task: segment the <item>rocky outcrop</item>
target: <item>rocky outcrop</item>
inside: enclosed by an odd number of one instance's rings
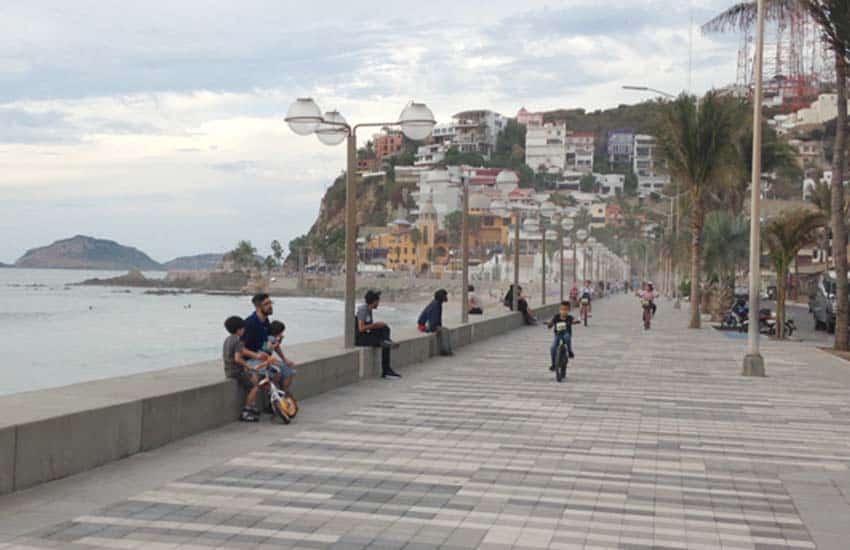
[[[224,253],[209,253],[190,256],[179,257],[164,263],[163,266],[170,271],[211,271],[219,267],[222,263],[224,257]]]
[[[88,236],[78,235],[72,238],[57,241],[47,246],[29,250],[15,263],[15,267],[30,268],[98,269],[103,270],[130,270],[134,269],[151,271],[158,270],[163,270],[163,266],[144,253],[135,248],[124,246],[114,241],[94,238]]]

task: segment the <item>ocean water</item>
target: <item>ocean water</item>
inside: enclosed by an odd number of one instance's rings
[[[0,380],[0,395],[45,388],[172,367],[220,358],[222,341],[226,336],[222,321],[229,315],[248,316],[253,310],[248,296],[178,295],[145,295],[145,289],[72,285],[88,278],[117,276],[125,273],[69,270],[0,269]],[[343,303],[338,300],[311,298],[275,298],[275,318],[287,323],[286,343],[293,344],[325,339],[342,334]],[[397,323],[410,324],[410,312],[383,305],[376,312],[375,318]],[[163,277],[164,273],[145,273],[150,277]]]

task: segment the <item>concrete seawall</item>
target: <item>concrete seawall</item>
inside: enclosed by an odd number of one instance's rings
[[[52,480],[75,474],[236,420],[241,406],[239,390],[234,382],[225,378],[220,359],[186,366],[0,397],[0,494],[22,490]],[[380,375],[380,350],[367,348],[344,350],[339,338],[287,347],[287,352],[299,365],[293,392],[302,399]],[[450,329],[453,346],[461,347],[522,327],[522,317],[517,313],[497,313]],[[410,330],[395,330],[394,336],[400,347],[393,351],[393,367],[400,368],[420,364],[438,353],[435,337]],[[558,307],[553,304],[535,308],[539,318],[551,316]],[[309,406],[303,413],[309,415]]]

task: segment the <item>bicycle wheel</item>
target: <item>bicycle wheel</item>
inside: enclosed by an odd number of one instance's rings
[[[566,375],[566,370],[568,362],[568,355],[566,346],[562,343],[559,348],[557,362],[557,366],[556,377],[557,381],[562,382]]]
[[[291,421],[291,416],[287,413],[289,413],[289,404],[286,397],[280,398],[274,400],[272,404],[272,408],[275,415],[278,418],[285,424],[289,424]]]

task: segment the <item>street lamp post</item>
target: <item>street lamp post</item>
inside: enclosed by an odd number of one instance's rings
[[[563,218],[559,225],[563,236],[563,231],[565,231],[571,235],[574,228],[575,221],[571,218]],[[564,272],[563,274],[564,267],[563,256],[565,245],[563,237],[560,239],[561,245],[561,271],[560,275],[561,279],[561,301],[564,301]],[[575,255],[575,243],[571,242],[570,244],[565,244],[568,249],[572,243],[573,249],[573,279],[575,283],[576,256]]]
[[[582,274],[583,275],[582,280],[585,281],[587,280],[587,249],[585,243],[588,239],[589,234],[587,230],[583,229],[577,230],[575,235],[576,239],[574,242],[574,254],[578,253],[577,252],[577,242],[581,242],[583,251]],[[574,282],[577,275],[577,272],[574,278]],[[574,257],[577,259],[577,256]]]
[[[552,203],[547,201],[541,204],[540,209],[540,220],[542,239],[542,292],[542,304],[545,305],[547,300],[546,287],[547,270],[546,267],[546,255],[547,231],[545,220],[553,217],[557,209],[557,207]]]
[[[757,0],[757,28],[754,73],[753,122],[753,143],[751,191],[749,288],[750,310],[754,315],[759,311],[760,289],[760,206],[761,178],[762,108],[763,97],[762,80],[765,5],[763,0]],[[747,376],[765,376],[765,365],[759,349],[759,323],[750,322],[748,333],[748,351],[743,360],[742,375]]]
[[[519,279],[520,257],[519,251],[520,241],[520,215],[518,210],[514,210],[515,217],[514,262],[514,283],[512,295],[512,311],[518,311],[519,286]]]
[[[326,145],[332,146],[347,141],[346,195],[345,206],[345,241],[344,346],[349,348],[354,346],[354,321],[357,260],[356,247],[357,226],[356,221],[356,182],[354,173],[356,169],[356,133],[359,128],[399,126],[404,134],[410,139],[419,141],[428,137],[436,124],[433,114],[424,104],[411,102],[404,108],[396,122],[366,123],[350,125],[338,111],[328,111],[323,115],[319,107],[312,98],[299,98],[290,107],[285,118],[290,129],[298,135],[305,136],[315,133],[320,141]]]
[[[464,324],[468,323],[469,318],[468,295],[469,273],[469,191],[467,179],[461,174],[462,196],[462,207],[463,211],[462,222],[462,278],[461,301],[461,319]]]

